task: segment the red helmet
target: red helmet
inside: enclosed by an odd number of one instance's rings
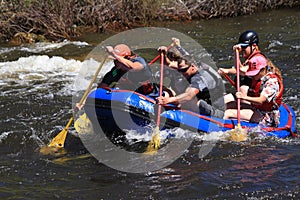
[[[129,56],[131,55],[131,51],[129,47],[127,45],[123,44],[119,44],[114,47],[114,51],[117,55],[122,56]]]

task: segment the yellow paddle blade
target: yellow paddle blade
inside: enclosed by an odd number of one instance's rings
[[[92,124],[91,122],[85,113],[79,117],[74,123],[74,127],[78,133],[82,134],[83,133],[88,133],[92,131]]]
[[[64,148],[51,146],[45,145],[46,146],[42,146],[40,150],[40,153],[43,155],[49,155],[53,156],[58,157],[65,155],[67,153]]]
[[[239,142],[246,141],[248,137],[247,130],[242,128],[239,124],[236,128],[228,131],[226,132],[229,133],[230,138],[228,139],[236,142]]]
[[[54,138],[53,139],[49,144],[48,146],[51,147],[55,147],[62,148],[64,147],[64,143],[67,135],[68,128],[65,128]]]
[[[68,129],[71,124],[73,120],[73,117],[71,117],[68,122],[65,128],[54,138],[53,139],[49,144],[48,146],[50,147],[63,148],[64,146],[65,141],[67,134]]]
[[[159,131],[160,131],[158,126],[157,126],[154,131],[153,136],[152,134],[152,138],[148,145],[146,152],[147,153],[156,153],[160,146],[160,135]]]

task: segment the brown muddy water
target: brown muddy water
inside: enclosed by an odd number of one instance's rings
[[[199,146],[203,143],[201,138],[196,139],[185,153],[172,164],[157,171],[136,174],[124,172],[109,168],[92,157],[84,157],[87,152],[78,139],[73,139],[76,132],[71,126],[66,145],[67,154],[62,158],[71,158],[63,162],[56,161],[56,157],[40,155],[38,150],[42,145],[46,144],[63,129],[72,114],[72,95],[82,88],[73,84],[82,65],[99,65],[96,61],[82,59],[99,43],[112,35],[109,34],[89,34],[74,42],[66,41],[59,43],[42,43],[17,47],[8,46],[4,44],[0,45],[0,85],[1,89],[0,140],[0,199],[7,199],[300,199],[300,141],[296,138],[281,139],[262,137],[255,137],[244,143],[218,141],[209,154],[203,158],[198,157]],[[229,67],[233,65],[232,45],[236,42],[240,33],[248,29],[252,29],[258,32],[261,40],[260,49],[282,69],[285,88],[284,101],[293,107],[297,115],[297,127],[300,131],[299,107],[300,89],[300,59],[299,55],[300,41],[300,9],[284,9],[260,13],[254,15],[232,18],[205,20],[183,23],[158,24],[155,26],[169,28],[180,32],[192,38],[202,45],[212,56],[218,67]]]

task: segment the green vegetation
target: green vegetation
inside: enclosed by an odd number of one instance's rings
[[[255,0],[251,1],[247,0],[0,0],[0,41],[11,41],[16,43],[33,42],[44,40],[50,40],[71,39],[77,37],[84,31],[102,32],[108,30],[118,31],[139,26],[150,26],[152,21],[162,21],[203,19],[207,19],[217,17],[229,17],[255,13],[259,11],[284,7],[299,7],[299,0]]]

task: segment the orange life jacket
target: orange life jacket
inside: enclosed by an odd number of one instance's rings
[[[275,95],[277,96],[270,101],[271,102],[266,101],[262,104],[253,104],[253,106],[261,110],[266,111],[270,111],[278,109],[282,101],[283,91],[284,89],[283,84],[280,78],[275,74],[272,73],[270,74],[265,75],[270,77],[268,78],[277,78],[277,79],[279,83],[279,92]],[[255,97],[259,97],[261,92],[263,88],[265,83],[268,79],[264,81],[261,80],[257,81],[255,81],[253,80],[251,88],[252,88],[252,92],[248,94],[250,95],[249,96]]]

